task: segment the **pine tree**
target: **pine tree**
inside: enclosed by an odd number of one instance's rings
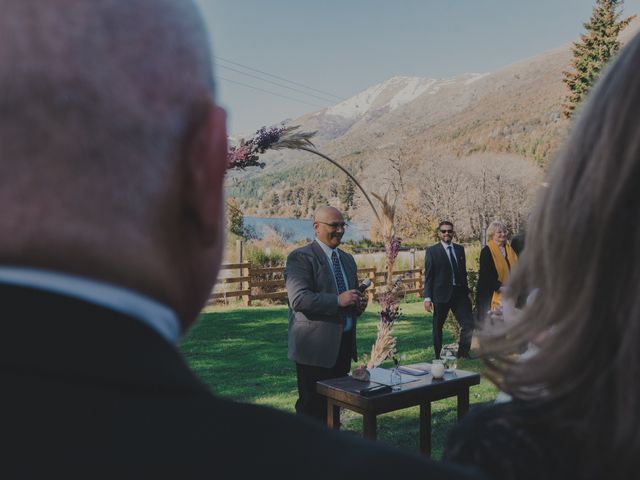
[[[622,6],[623,0],[596,0],[590,21],[584,24],[587,33],[581,35],[580,41],[574,43],[573,50],[572,71],[565,71],[563,80],[567,85],[570,91],[563,112],[566,118],[571,117],[596,80],[599,74],[609,60],[616,54],[620,47],[618,35],[630,22],[636,15],[619,20],[621,13],[616,9]]]
[[[244,215],[242,210],[235,197],[230,197],[227,202],[227,214],[226,216],[227,230],[236,235],[244,238],[245,231],[244,220]]]
[[[347,209],[354,206],[355,186],[351,180],[347,179],[345,183],[341,185],[338,189],[338,196],[345,209]]]

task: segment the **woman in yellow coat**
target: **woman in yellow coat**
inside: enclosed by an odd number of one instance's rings
[[[507,241],[507,227],[500,221],[493,221],[488,227],[486,232],[487,244],[481,251],[478,283],[477,288],[476,304],[480,325],[485,319],[488,312],[501,304],[501,296],[500,289],[507,279],[511,271],[517,263],[518,256]]]

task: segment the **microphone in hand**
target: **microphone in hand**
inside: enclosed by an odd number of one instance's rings
[[[372,282],[370,278],[365,278],[362,282],[357,288],[359,292],[364,293],[364,291],[372,285]]]

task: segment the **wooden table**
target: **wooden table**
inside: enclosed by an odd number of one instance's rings
[[[330,428],[339,429],[340,425],[339,411],[341,407],[363,414],[363,437],[376,440],[377,431],[377,415],[419,405],[420,409],[420,452],[430,456],[431,450],[431,401],[457,396],[457,416],[459,421],[469,410],[469,387],[480,384],[480,374],[456,369],[454,372],[446,372],[443,379],[435,379],[429,374],[419,377],[419,380],[399,385],[399,390],[370,397],[363,396],[358,393],[360,389],[377,384],[357,380],[348,376],[317,382],[317,392],[327,398],[327,423]]]

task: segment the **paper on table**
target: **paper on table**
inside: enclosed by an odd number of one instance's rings
[[[401,366],[397,369],[402,373],[407,374],[414,376],[419,376],[426,375],[430,371],[429,369],[412,367],[410,366]]]
[[[373,369],[369,370],[370,374],[370,381],[378,383],[385,385],[392,385],[390,379],[392,370],[378,367]],[[419,380],[413,376],[401,373],[401,379],[399,384],[403,384]]]
[[[431,367],[431,363],[425,362],[420,362],[422,363],[417,363],[405,365],[402,365],[402,367],[406,367],[408,368],[415,369],[427,372],[427,373],[430,372]]]

